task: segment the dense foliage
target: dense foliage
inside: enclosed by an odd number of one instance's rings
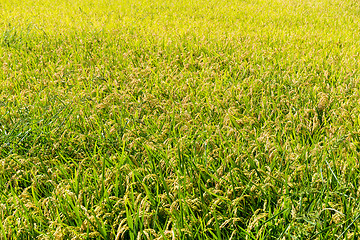
[[[345,239],[359,238],[358,220],[360,216],[359,185],[360,117],[359,69],[360,5],[353,0],[256,0],[131,1],[61,0],[4,0],[0,5],[0,239]]]

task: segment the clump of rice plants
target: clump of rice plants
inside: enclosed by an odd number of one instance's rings
[[[360,213],[359,196],[359,161],[360,143],[359,120],[359,73],[358,54],[360,49],[359,6],[350,0],[336,1],[265,0],[251,1],[220,0],[170,1],[109,1],[81,0],[69,1],[5,0],[0,5],[0,239],[300,239],[357,239]]]

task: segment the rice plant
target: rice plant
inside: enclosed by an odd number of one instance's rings
[[[357,239],[360,213],[359,189],[360,125],[359,89],[360,5],[352,0],[315,0],[311,1],[289,0],[197,0],[113,1],[77,0],[2,0],[0,6],[0,239],[267,239]]]

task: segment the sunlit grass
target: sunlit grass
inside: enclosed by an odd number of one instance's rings
[[[96,1],[4,0],[0,5],[0,239],[347,239],[358,239],[359,197],[359,153],[360,149],[359,114],[359,22],[360,5],[352,1],[274,1],[199,0],[195,1]]]

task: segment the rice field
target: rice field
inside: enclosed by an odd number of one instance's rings
[[[113,0],[1,0],[0,5],[0,239],[96,239],[135,240],[186,239],[358,239],[360,218],[360,71],[360,3],[354,0]]]

